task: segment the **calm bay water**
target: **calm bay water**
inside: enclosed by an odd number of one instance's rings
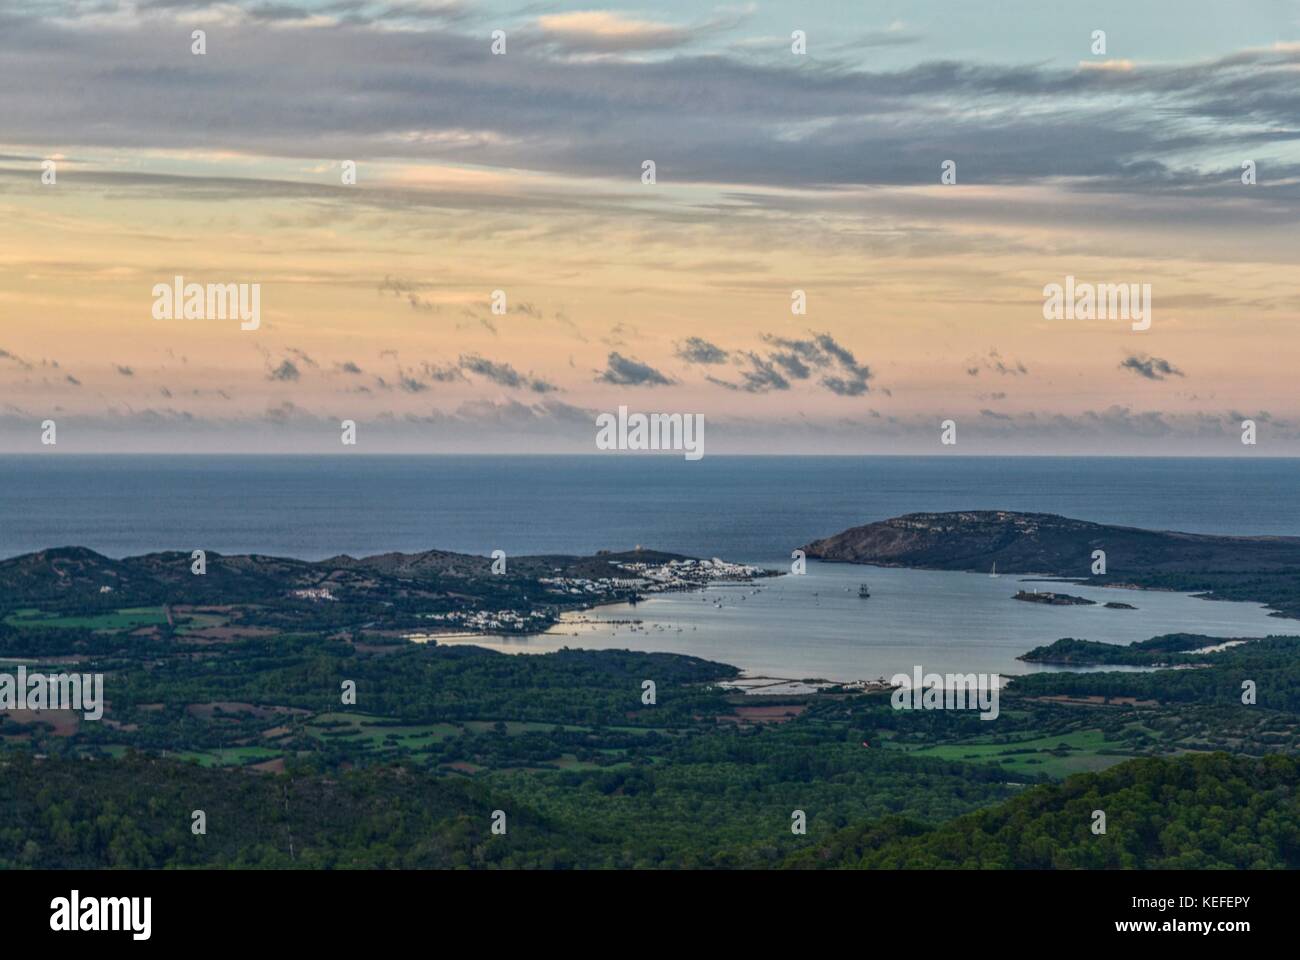
[[[914,511],[1001,509],[1051,512],[1099,522],[1206,533],[1300,535],[1300,460],[1222,459],[883,457],[868,458],[708,457],[695,463],[665,456],[230,457],[92,456],[0,456],[0,558],[53,546],[80,545],[117,557],[165,549],[274,554],[309,558],[437,548],[481,554],[584,553],[636,546],[787,567],[792,548],[853,525]],[[697,654],[775,676],[870,679],[922,664],[926,669],[1017,673],[1027,669],[1013,658],[1033,646],[1067,635],[1123,643],[1183,630],[1227,637],[1289,632],[1294,621],[1267,618],[1257,605],[1213,603],[1180,595],[1068,587],[1071,594],[1136,603],[1138,611],[1042,606],[1012,601],[1016,578],[810,564],[807,577],[784,577],[752,588],[725,586],[700,594],[656,598],[630,611],[605,607],[595,619],[643,619],[644,630],[613,624],[566,624],[544,637],[501,643],[502,649],[541,650],[562,646],[611,646]],[[856,598],[858,582],[872,585],[871,600]]]
[[[1053,668],[1019,662],[1016,656],[1064,636],[1123,644],[1165,633],[1188,632],[1217,637],[1252,637],[1300,631],[1300,622],[1270,617],[1263,605],[1206,601],[1186,594],[1024,582],[1017,577],[809,562],[806,574],[747,584],[718,585],[700,593],[662,595],[637,604],[602,607],[573,618],[541,636],[499,638],[486,645],[508,652],[545,652],[568,646],[686,653],[736,665],[754,674],[799,679],[853,680],[886,678],[919,665],[940,672],[985,672],[1007,676]],[[1097,601],[1097,606],[1047,606],[1010,599],[1020,587],[1059,590]],[[1137,610],[1107,610],[1101,605],[1110,600],[1131,603]],[[870,599],[856,595],[861,582],[870,584]]]

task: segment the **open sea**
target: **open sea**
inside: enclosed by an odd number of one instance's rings
[[[1203,533],[1300,535],[1300,459],[1260,459],[876,457],[708,457],[692,463],[675,456],[81,456],[0,456],[0,558],[54,546],[81,545],[115,557],[166,549],[285,555],[310,559],[435,548],[479,554],[589,553],[636,546],[788,568],[791,549],[851,526],[914,511],[996,509],[1050,512],[1097,522]],[[1259,605],[1209,602],[1182,595],[1066,587],[1073,594],[1135,603],[1136,612],[1011,602],[1017,578],[810,563],[806,577],[786,577],[749,588],[730,586],[649,600],[631,611],[608,607],[532,640],[500,642],[500,649],[543,650],[564,646],[609,646],[694,653],[771,676],[868,679],[921,665],[927,670],[1017,673],[1027,669],[1014,656],[1065,635],[1123,643],[1184,629],[1222,638],[1300,631],[1300,623],[1268,617]],[[857,584],[869,582],[873,598],[858,600]],[[632,617],[645,621],[635,630],[616,622]]]

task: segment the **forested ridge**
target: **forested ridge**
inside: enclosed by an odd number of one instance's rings
[[[1133,760],[1096,774],[1079,774],[1059,784],[1040,785],[1005,803],[961,817],[932,830],[900,817],[841,832],[829,842],[790,858],[788,866],[881,869],[1210,869],[1214,868],[1273,869],[1300,867],[1300,758],[1281,756],[1251,758],[1214,754],[1188,757]],[[1105,813],[1105,834],[1094,833],[1095,810]]]
[[[1075,775],[1059,784],[1037,784],[1011,799],[932,827],[905,816],[887,815],[818,838],[773,834],[764,844],[712,844],[651,823],[633,834],[605,828],[576,805],[565,815],[545,814],[510,797],[505,785],[444,778],[401,768],[376,768],[334,776],[304,772],[282,777],[265,777],[134,755],[114,763],[34,758],[14,752],[0,762],[0,867],[165,868],[562,868],[651,866],[912,869],[918,868],[1009,869],[1300,868],[1300,761],[1293,757],[1243,758],[1221,754],[1128,761],[1101,773]],[[489,828],[495,808],[508,812],[508,833],[494,836]],[[197,837],[189,829],[191,810],[204,809],[208,833]],[[1092,832],[1098,809],[1106,815],[1105,835]]]

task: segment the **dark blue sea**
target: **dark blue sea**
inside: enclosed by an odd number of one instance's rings
[[[58,545],[83,545],[114,557],[165,549],[274,554],[308,558],[436,548],[475,553],[583,553],[636,546],[755,562],[787,561],[792,547],[854,525],[913,511],[1000,509],[1052,512],[1090,521],[1206,533],[1300,535],[1300,459],[1247,459],[878,457],[708,457],[693,463],[674,456],[77,456],[0,456],[0,557]]]

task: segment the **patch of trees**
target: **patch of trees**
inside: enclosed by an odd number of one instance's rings
[[[1135,759],[1099,773],[1076,775],[1059,784],[1038,786],[1004,803],[928,830],[906,818],[891,818],[843,831],[823,844],[789,858],[787,865],[801,867],[850,867],[874,869],[1292,869],[1300,867],[1300,758],[1277,756],[1258,759],[1213,754],[1172,759]],[[1093,833],[1094,811],[1105,812],[1105,834]]]

